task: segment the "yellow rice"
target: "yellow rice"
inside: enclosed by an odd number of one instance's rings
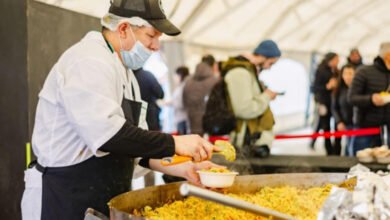
[[[323,187],[317,187],[304,190],[290,186],[286,186],[278,188],[265,187],[253,194],[228,194],[228,195],[271,209],[290,215],[299,219],[316,219],[317,214],[328,195],[333,185],[329,184]],[[175,202],[153,209],[147,205],[139,214],[135,209],[134,214],[141,215],[153,219],[169,220],[178,219],[190,219],[229,220],[238,219],[236,220],[253,219],[269,219],[254,215],[247,212],[200,199],[193,197],[189,197],[184,200]]]

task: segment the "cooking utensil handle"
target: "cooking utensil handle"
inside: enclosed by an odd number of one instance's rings
[[[191,157],[183,156],[173,156],[171,157],[166,157],[162,159],[161,160],[161,164],[164,166],[169,166],[185,162],[193,160],[192,159]]]
[[[297,219],[292,217],[276,211],[255,205],[251,203],[238,199],[218,193],[208,190],[203,189],[186,183],[183,183],[180,188],[180,192],[182,196],[194,196],[200,198],[218,203],[235,208],[247,211],[257,215],[266,216],[273,216],[277,220],[295,220]]]

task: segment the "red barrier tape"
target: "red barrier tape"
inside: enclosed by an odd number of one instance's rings
[[[208,140],[208,141],[213,143],[218,140],[228,141],[230,140],[229,136],[210,136]],[[177,132],[172,132],[174,133],[169,133],[174,136],[176,136],[180,134]]]
[[[282,139],[286,139],[305,138],[312,138],[312,139],[320,137],[329,138],[333,137],[352,136],[358,136],[377,135],[381,133],[381,131],[379,127],[377,128],[367,128],[355,130],[338,131],[334,132],[326,132],[309,134],[299,135],[275,135],[275,139],[279,140]],[[229,136],[209,136],[209,141],[213,143],[218,140],[230,141],[229,140]],[[178,133],[171,133],[171,135],[178,135]]]
[[[212,142],[213,143],[218,140],[228,141],[230,140],[229,136],[210,136],[209,138],[209,142]]]
[[[356,130],[350,130],[342,131],[330,132],[316,133],[308,135],[275,135],[275,139],[283,139],[302,138],[312,138],[312,139],[320,137],[328,138],[333,137],[352,136],[357,136],[376,135],[381,133],[379,126],[378,128],[368,128]]]

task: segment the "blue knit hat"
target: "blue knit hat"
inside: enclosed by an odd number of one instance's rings
[[[271,40],[265,40],[261,42],[254,51],[254,54],[264,56],[268,58],[279,57],[281,56],[281,52],[275,42]]]

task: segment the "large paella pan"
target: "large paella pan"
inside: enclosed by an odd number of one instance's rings
[[[232,193],[236,194],[245,193],[255,193],[265,187],[275,187],[292,186],[301,189],[324,186],[328,184],[339,184],[346,180],[346,174],[338,173],[307,173],[301,174],[284,174],[262,175],[258,175],[238,176],[233,186],[228,189],[227,193]],[[110,220],[117,220],[140,219],[147,219],[133,214],[138,210],[142,210],[145,206],[153,208],[162,206],[165,204],[184,199],[180,194],[179,188],[182,183],[172,183],[164,185],[151,187],[122,194],[114,198],[109,202],[110,210]]]

